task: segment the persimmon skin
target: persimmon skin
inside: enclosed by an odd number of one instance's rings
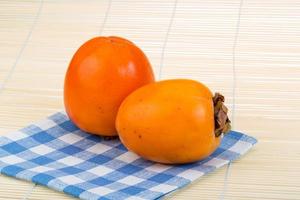
[[[81,46],[74,55],[70,63],[65,77],[64,90],[64,102],[67,114],[74,123],[81,129],[89,133],[106,136],[112,136],[117,135],[115,127],[115,120],[119,106],[125,97],[137,88],[154,81],[154,77],[150,63],[144,53],[133,43],[125,39],[118,37],[97,37],[88,41]]]
[[[127,148],[144,158],[152,161],[169,164],[180,164],[194,162],[207,157],[220,145],[220,137],[216,137],[214,133],[214,108],[212,100],[212,94],[208,88],[202,84],[193,80],[179,79],[167,80],[149,84],[138,89],[132,93],[124,100],[119,109],[116,121],[116,127],[118,131],[120,139]]]

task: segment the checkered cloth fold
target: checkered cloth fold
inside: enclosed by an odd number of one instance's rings
[[[223,138],[221,146],[207,159],[195,163],[182,165],[164,165],[145,160],[127,150],[117,139],[108,141],[94,135],[87,134],[76,127],[64,113],[59,112],[41,121],[28,126],[16,132],[12,133],[0,138],[0,172],[6,175],[33,182],[71,195],[83,199],[90,200],[99,199],[104,200],[115,199],[119,200],[124,199],[157,199],[186,185],[206,174],[236,159],[245,153],[256,143],[256,139],[240,133],[232,131]]]

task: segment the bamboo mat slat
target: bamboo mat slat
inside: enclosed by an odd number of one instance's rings
[[[63,109],[62,91],[64,75],[72,55],[81,44],[92,37],[100,35],[118,35],[132,40],[145,51],[152,63],[156,76],[163,79],[172,78],[191,78],[204,82],[214,91],[219,91],[224,94],[234,120],[234,128],[245,132],[258,138],[259,142],[251,152],[236,162],[209,175],[166,198],[167,199],[233,199],[241,200],[264,199],[300,199],[300,136],[297,132],[300,128],[300,2],[295,0],[243,0],[238,35],[235,34],[241,0],[169,0],[163,1],[147,0],[47,0],[43,1],[33,0],[1,0],[0,5],[0,136]],[[73,198],[40,186],[0,175],[0,199],[24,199],[28,200],[73,199]],[[233,69],[233,54],[235,54],[235,66]],[[236,47],[233,47],[236,36]]]
[[[32,187],[33,185],[34,184],[22,181],[12,179],[12,178],[1,175],[0,176],[0,186],[1,184],[0,191],[0,198],[1,200],[10,199],[14,199],[12,200],[18,199],[22,199]]]

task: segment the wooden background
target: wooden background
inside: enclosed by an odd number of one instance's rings
[[[195,79],[205,83],[214,91],[219,91],[227,97],[227,104],[231,110],[234,129],[245,132],[258,138],[259,142],[251,152],[241,159],[203,178],[187,188],[172,195],[169,199],[239,199],[300,199],[300,16],[300,0],[220,0],[73,0],[49,0],[45,1],[21,0],[0,0],[0,135],[6,134],[55,112],[63,109],[62,93],[64,74],[72,55],[83,42],[98,35],[118,35],[132,40],[145,51],[152,63],[156,76],[163,79],[183,77]],[[72,199],[65,195],[31,183],[20,181],[0,175],[0,199],[24,199],[28,200],[47,199]]]

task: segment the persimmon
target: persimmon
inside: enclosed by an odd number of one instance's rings
[[[227,108],[223,105],[224,97],[217,93],[214,97],[208,88],[203,84],[196,81],[184,79],[177,79],[173,80],[166,80],[149,84],[138,89],[125,98],[119,109],[116,121],[116,126],[120,139],[127,148],[144,158],[161,163],[174,164],[190,163],[207,157],[219,146],[222,133],[228,132],[230,128],[230,121],[227,116]]]
[[[117,134],[115,127],[115,120],[119,106],[125,97],[137,88],[154,81],[154,77],[151,66],[145,54],[133,43],[123,38],[117,37],[97,37],[88,41],[81,46],[74,55],[70,63],[65,77],[64,92],[64,100],[66,111],[71,120],[81,129],[87,132],[99,135],[108,136],[112,136]]]

